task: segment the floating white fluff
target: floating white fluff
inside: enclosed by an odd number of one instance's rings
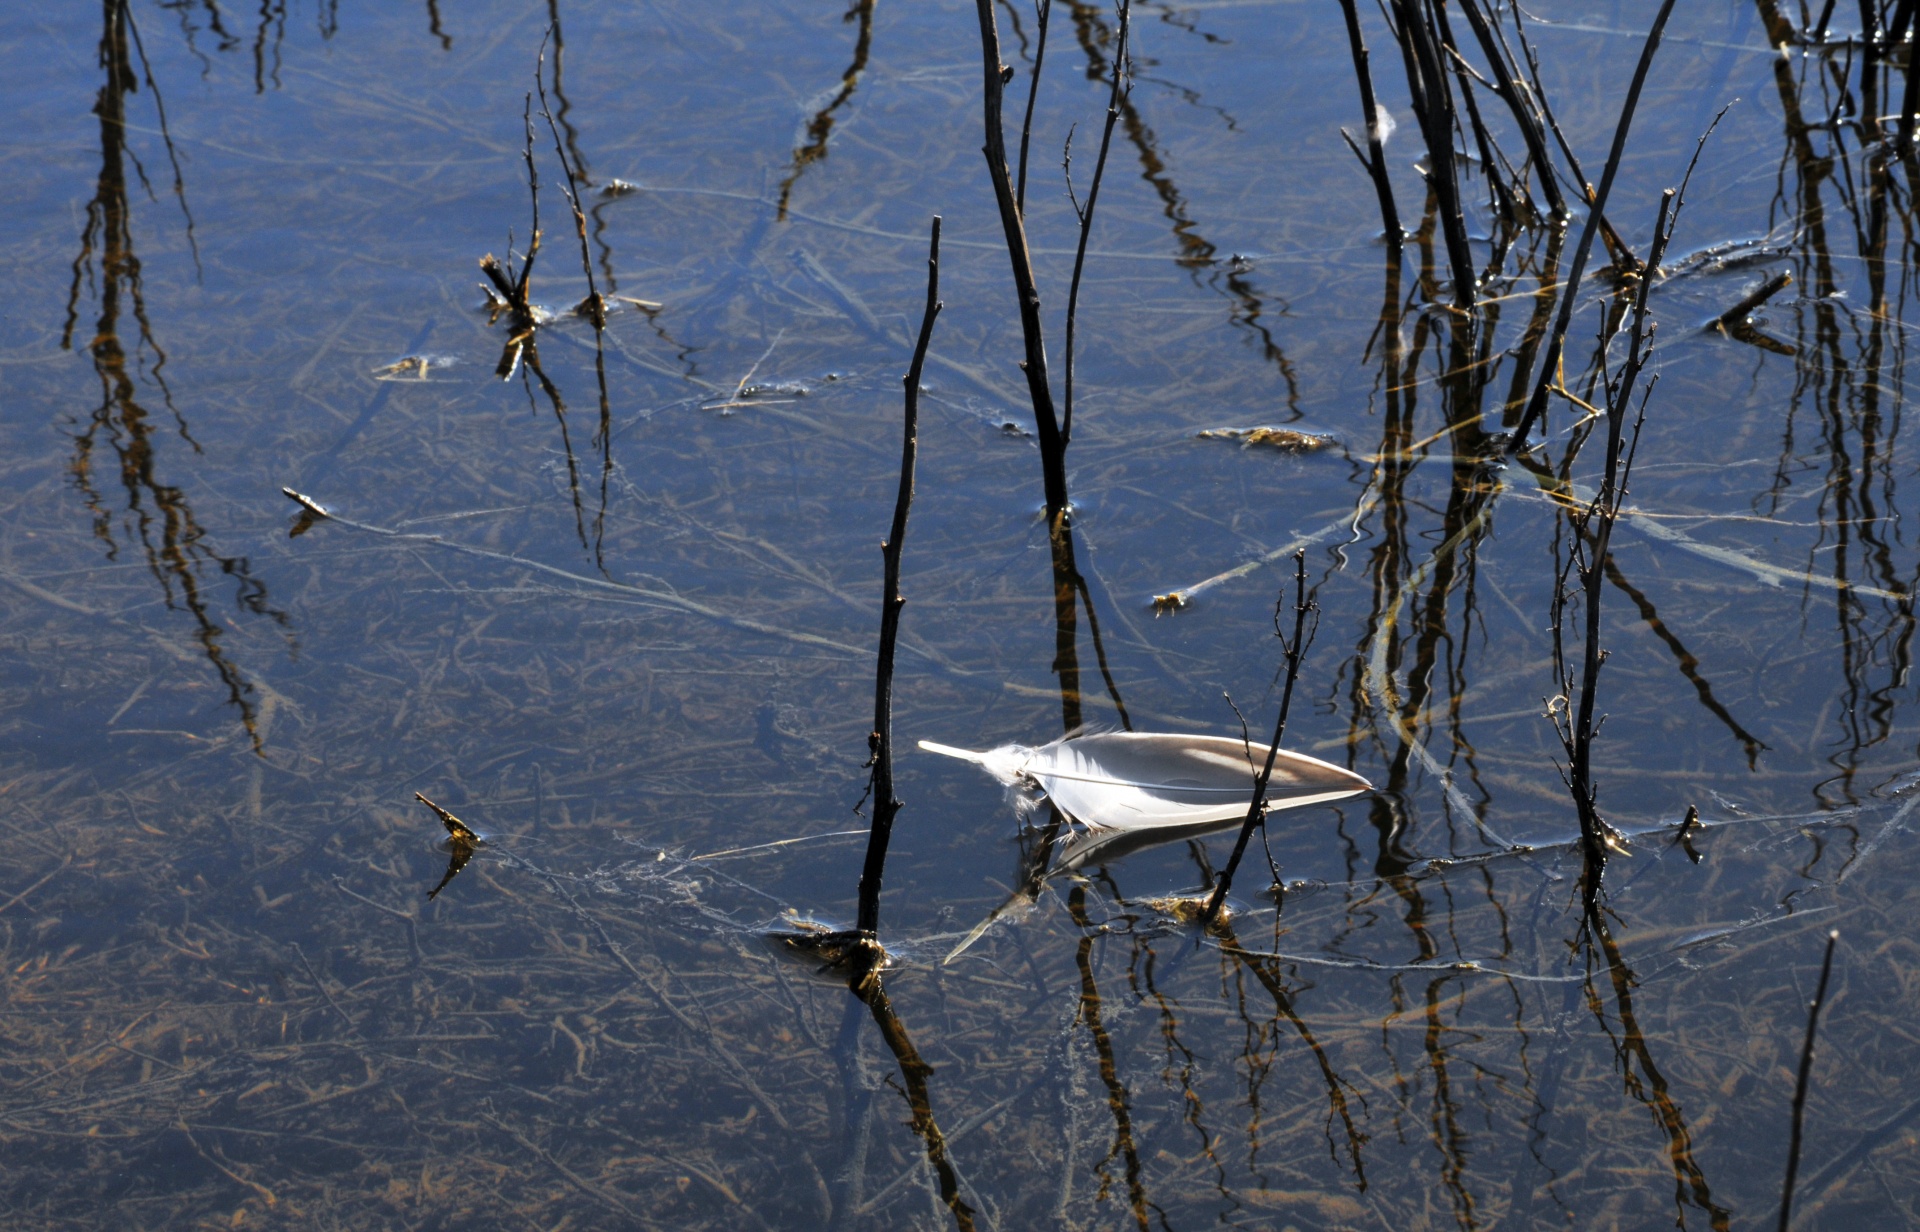
[[[920,740],[921,749],[973,762],[1004,783],[1037,786],[1070,819],[1091,828],[1126,830],[1198,825],[1244,817],[1251,801],[1257,773],[1267,756],[1269,747],[1224,737],[1165,733],[1107,732],[1068,737],[1037,748],[1010,744],[980,753]],[[1365,778],[1317,758],[1282,750],[1276,754],[1266,796],[1269,812],[1343,799],[1372,789]]]

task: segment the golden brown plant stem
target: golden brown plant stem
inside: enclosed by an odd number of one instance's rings
[[[855,991],[869,1009],[887,1047],[898,1063],[910,1112],[912,1131],[921,1139],[936,1178],[941,1199],[952,1213],[958,1232],[974,1232],[974,1212],[960,1193],[959,1177],[949,1157],[946,1141],[933,1113],[928,1080],[935,1070],[920,1056],[904,1026],[893,1009],[879,977],[857,986]]]

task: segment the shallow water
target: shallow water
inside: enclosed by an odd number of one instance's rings
[[[1582,424],[1556,399],[1542,463],[1497,462],[1514,358],[1553,239],[1523,237],[1468,352],[1419,278],[1421,247],[1393,274],[1368,181],[1338,137],[1360,114],[1338,8],[1255,1],[1137,9],[1138,76],[1103,185],[1078,326],[1073,566],[1062,625],[1007,261],[980,151],[980,53],[972,5],[291,6],[105,2],[0,13],[11,230],[0,485],[0,757],[0,1207],[17,1227],[1204,1227],[1746,1227],[1775,1221],[1802,1036],[1827,930],[1842,931],[1810,1080],[1796,1227],[1888,1226],[1916,1219],[1915,986],[1911,551],[1900,507],[1912,180],[1860,148],[1858,82],[1849,52],[1776,54],[1768,4],[1683,7],[1656,62],[1608,213],[1637,250],[1718,108],[1653,305],[1657,374],[1608,577],[1596,771],[1603,814],[1637,838],[1607,869],[1606,913],[1582,922],[1576,816],[1558,768],[1549,616],[1567,520],[1547,492]],[[942,299],[925,386],[895,716],[899,745],[1044,743],[1073,723],[1232,735],[1271,724],[1280,693],[1271,618],[1292,543],[1304,540],[1321,610],[1286,743],[1367,775],[1375,795],[1274,816],[1272,851],[1290,888],[1276,911],[1263,854],[1240,873],[1232,933],[1201,938],[1151,904],[1204,886],[1232,836],[1157,846],[1059,877],[950,965],[941,958],[1015,887],[1034,840],[998,787],[969,765],[904,750],[881,933],[898,960],[870,1005],[764,942],[770,925],[853,918],[884,533],[895,493],[901,396],[934,212],[944,217]],[[1029,220],[1054,356],[1076,231],[1058,167],[1068,126],[1084,191],[1105,103],[1106,8],[1056,10],[1032,151]],[[1547,6],[1530,25],[1566,136],[1596,175],[1653,5]],[[495,378],[509,323],[487,313],[477,260],[527,251],[529,127],[544,238],[530,280],[544,378]],[[1385,31],[1370,26],[1401,212],[1418,223],[1417,138]],[[1743,342],[1700,329],[1778,270],[1794,274]],[[418,790],[490,840],[439,896],[444,836]],[[587,265],[615,309],[597,339],[559,152],[582,174]],[[1334,438],[1299,455],[1196,434],[1271,423]],[[1590,282],[1568,344],[1568,384],[1583,395],[1603,285]],[[999,13],[1023,105],[1033,13]],[[338,516],[303,520],[284,485]]]

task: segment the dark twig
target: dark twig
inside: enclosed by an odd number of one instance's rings
[[[1379,107],[1373,86],[1367,49],[1359,22],[1355,0],[1341,0],[1347,28],[1367,133],[1368,156],[1364,161],[1375,188],[1381,213],[1383,231],[1389,250],[1398,258],[1406,237],[1401,227],[1385,159]]]
[[[1788,1232],[1802,1144],[1803,1114],[1808,1091],[1817,1025],[1828,987],[1834,953],[1840,933],[1835,930],[1829,932],[1820,976],[1814,998],[1810,1004],[1793,1099],[1789,1151],[1777,1228],[1779,1232]]]
[[[1750,314],[1793,281],[1792,271],[1781,271],[1762,286],[1719,315],[1711,327],[1725,333],[1733,333],[1745,324]]]
[[[1060,433],[1062,450],[1070,443],[1074,402],[1074,367],[1077,306],[1087,248],[1093,224],[1094,213],[1114,130],[1120,115],[1123,100],[1130,96],[1131,76],[1129,68],[1130,0],[1120,0],[1118,9],[1116,50],[1112,59],[1110,99],[1095,169],[1084,206],[1075,201],[1074,206],[1079,225],[1079,236],[1071,279],[1065,321],[1065,351],[1063,359],[1063,410]],[[1067,184],[1072,199],[1070,173]]]
[[[1041,0],[1038,13],[1035,57],[1029,83],[1029,94],[1022,124],[1019,150],[1017,187],[1015,199],[1018,212],[1024,219],[1028,156],[1033,116],[1044,61],[1051,4],[1052,0]]]
[[[1210,927],[1217,918],[1254,829],[1264,825],[1267,789],[1284,733],[1301,661],[1312,634],[1307,625],[1307,615],[1319,609],[1307,589],[1305,555],[1303,550],[1295,553],[1296,571],[1296,597],[1292,638],[1281,638],[1285,667],[1284,685],[1273,738],[1264,764],[1256,776],[1253,797],[1228,861],[1217,877],[1211,894],[1201,914],[1202,923]],[[1277,608],[1275,615],[1276,634],[1280,634],[1280,612]]]
[[[1498,169],[1503,160],[1480,113],[1472,86],[1474,80],[1486,81],[1461,55],[1443,4],[1435,2],[1430,9],[1439,46],[1460,85],[1460,99],[1481,160],[1482,171],[1491,191],[1493,208],[1510,230],[1517,221],[1517,212],[1512,196]],[[1497,270],[1502,260],[1502,246],[1496,243],[1493,267]]]
[[[541,232],[538,208],[538,178],[533,153],[533,132],[531,124],[531,95],[527,95],[523,115],[525,138],[523,156],[527,170],[532,216],[532,230],[527,249],[518,270],[514,268],[511,233],[504,265],[490,253],[480,259],[480,267],[492,285],[495,315],[504,310],[509,317],[509,336],[496,369],[496,376],[509,380],[519,366],[524,352],[531,348],[538,321],[528,298],[530,275],[540,248]]]
[[[596,566],[605,571],[602,549],[611,465],[611,410],[606,375],[603,339],[607,313],[606,300],[599,290],[592,263],[585,215],[580,202],[580,188],[587,182],[584,170],[570,157],[549,104],[544,82],[546,38],[536,63],[536,87],[542,103],[542,114],[547,124],[565,177],[564,191],[575,225],[583,271],[590,293],[573,311],[588,318],[595,328],[595,366],[599,400],[599,428],[593,440],[601,452],[599,503],[594,526],[593,543]],[[556,41],[556,91],[558,87],[558,26],[550,27],[548,37]],[[547,382],[543,372],[540,376],[544,386]]]
[[[1001,219],[1019,305],[1025,357],[1021,364],[1035,415],[1036,431],[1042,462],[1046,504],[1051,512],[1067,506],[1065,449],[1050,387],[1038,294],[1026,231],[1007,164],[1003,118],[1004,87],[1011,70],[1002,64],[993,0],[976,0],[982,47],[984,87],[983,98],[985,140],[983,148]]]
[[[536,65],[536,87],[542,103],[542,114],[550,131],[565,177],[564,191],[574,220],[581,253],[582,266],[589,289],[589,296],[574,310],[589,319],[598,331],[604,329],[606,314],[605,301],[598,288],[592,266],[585,214],[580,204],[578,188],[585,178],[574,166],[569,157],[550,107],[544,81],[546,40],[544,38]],[[531,177],[532,169],[529,159],[529,172]]]
[[[1517,74],[1476,0],[1461,0],[1461,9],[1465,14],[1493,74],[1489,85],[1508,106],[1536,169],[1548,207],[1554,214],[1564,216],[1566,212],[1542,129],[1541,113],[1523,97]]]
[[[940,216],[934,216],[931,227],[926,304],[909,371],[905,378],[903,449],[897,499],[888,539],[882,546],[885,577],[876,681],[874,725],[869,737],[871,774],[870,787],[875,806],[865,863],[859,885],[858,930],[871,938],[877,932],[881,886],[892,823],[902,804],[894,795],[891,712],[894,661],[901,610],[906,602],[900,592],[900,563],[912,498],[917,450],[917,415],[920,384],[935,320],[942,307],[938,295]]]
[[[1591,204],[1595,194],[1578,157],[1557,121],[1542,83],[1538,55],[1527,39],[1521,11],[1516,9],[1513,14],[1515,29],[1530,75],[1530,97],[1551,132],[1571,171],[1570,183],[1583,200]],[[1600,234],[1622,269],[1630,270],[1638,267],[1630,249],[1602,210],[1599,218]],[[1493,31],[1502,46],[1506,47],[1505,36],[1498,26]]]
[[[1554,644],[1561,695],[1548,708],[1568,759],[1567,781],[1575,803],[1580,825],[1584,868],[1583,889],[1590,907],[1597,893],[1609,850],[1624,850],[1624,839],[1599,815],[1590,759],[1598,728],[1595,714],[1599,673],[1607,655],[1601,646],[1601,602],[1612,533],[1624,501],[1640,424],[1636,420],[1630,445],[1624,432],[1636,382],[1650,356],[1652,329],[1646,308],[1653,278],[1649,275],[1639,281],[1632,306],[1627,361],[1606,390],[1606,451],[1602,484],[1593,502],[1575,517],[1573,559],[1584,595],[1584,643],[1577,701],[1571,672],[1564,661],[1561,636],[1565,598],[1564,575],[1555,585]],[[1675,189],[1662,194],[1650,251],[1649,269],[1657,268],[1677,224]],[[1639,420],[1644,420],[1645,397],[1640,403]]]
[[[1610,152],[1578,242],[1556,320],[1549,338],[1540,372],[1525,411],[1511,438],[1509,449],[1515,451],[1523,447],[1532,426],[1544,412],[1549,391],[1557,380],[1563,349],[1586,263],[1621,161],[1639,97],[1676,0],[1663,0],[1646,40],[1619,119]],[[1646,264],[1649,272],[1658,267],[1657,253]]]
[[[1433,191],[1453,283],[1454,307],[1471,310],[1476,296],[1474,265],[1462,207],[1453,136],[1459,124],[1453,110],[1451,88],[1437,43],[1436,31],[1429,25],[1419,0],[1391,0],[1408,81],[1410,101],[1427,149],[1427,180]]]

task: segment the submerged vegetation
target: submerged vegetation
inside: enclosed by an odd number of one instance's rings
[[[335,9],[110,0],[45,18],[94,57],[36,57],[37,32],[11,41],[22,130],[85,134],[84,157],[44,137],[7,147],[28,213],[7,370],[16,387],[1,568],[9,734],[0,821],[0,1211],[19,1226],[1126,1227],[1889,1227],[1916,1219],[1913,1003],[1915,554],[1902,529],[1905,314],[1920,247],[1916,5],[1534,8],[1476,0],[1183,7],[1158,0],[989,0],[592,11],[501,3],[348,16]]]

